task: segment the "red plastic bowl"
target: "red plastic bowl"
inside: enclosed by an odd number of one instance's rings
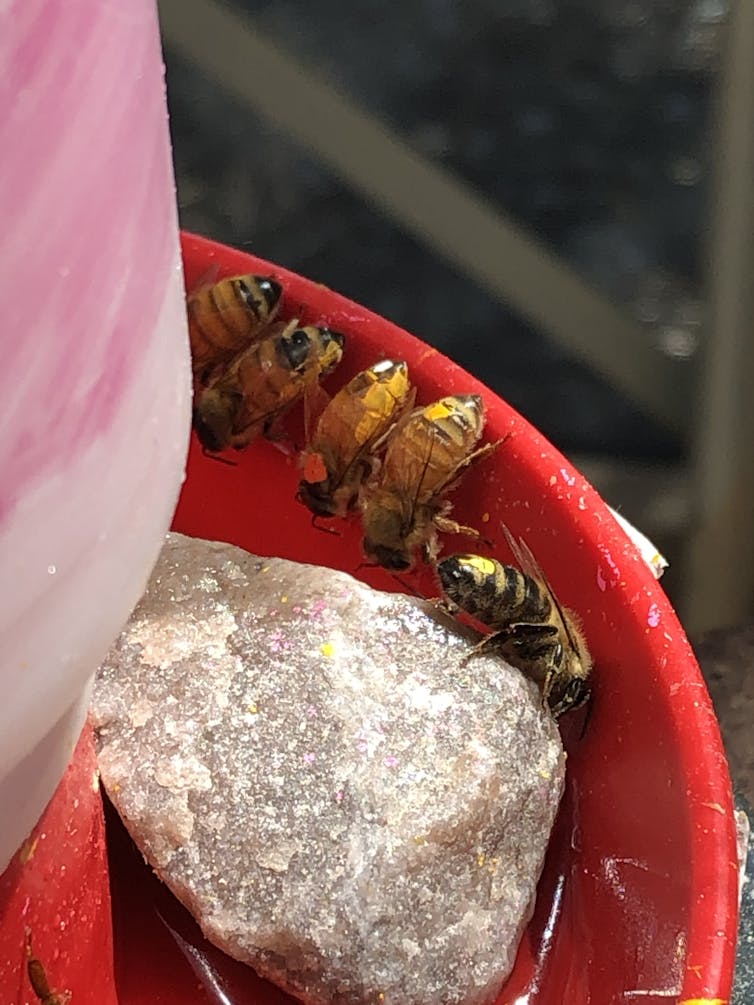
[[[183,254],[189,290],[216,265],[220,276],[249,271],[275,275],[285,286],[284,316],[325,323],[347,335],[345,361],[325,385],[334,390],[363,367],[386,355],[407,360],[422,403],[449,392],[480,392],[487,403],[489,438],[514,434],[494,456],[469,473],[454,496],[455,513],[462,521],[485,529],[504,558],[500,521],[527,540],[564,603],[580,613],[595,660],[593,710],[582,740],[578,716],[562,720],[569,752],[567,788],[539,887],[536,911],[521,944],[515,968],[499,1002],[546,1005],[728,1000],[732,978],[737,924],[737,862],[730,780],[716,720],[695,659],[668,600],[595,491],[545,439],[503,401],[445,357],[393,325],[318,284],[240,252],[191,235],[183,235]],[[334,566],[391,590],[399,587],[381,570],[363,569],[357,520],[344,527],[340,538],[319,531],[294,497],[299,475],[294,457],[265,442],[257,442],[230,467],[205,456],[193,439],[186,481],[173,526],[184,533],[230,541],[256,552]],[[185,914],[147,874],[117,828],[112,825],[117,974],[121,1005],[198,1002],[284,1002],[284,995],[207,945]],[[438,593],[431,574],[425,569],[411,583],[431,595]],[[449,541],[445,550],[468,549],[468,541]],[[291,431],[300,442],[301,430],[292,416]]]

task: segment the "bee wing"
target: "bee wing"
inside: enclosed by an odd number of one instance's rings
[[[219,280],[220,264],[216,262],[204,271],[186,292],[188,298],[207,288]]]
[[[576,652],[580,651],[569,625],[569,620],[565,615],[562,607],[546,575],[534,556],[530,548],[522,538],[515,539],[506,524],[501,524],[509,547],[521,570],[531,578],[540,583],[546,592],[550,600],[569,645]]]
[[[307,386],[304,392],[304,442],[308,445],[312,442],[314,431],[319,419],[332,399],[318,381]]]
[[[387,426],[372,443],[371,452],[376,452],[382,449],[386,444],[390,437],[397,434],[406,424],[418,409],[414,408],[417,391],[415,387],[412,387],[409,392],[398,414]]]
[[[408,511],[406,515],[409,521],[413,521],[414,516],[423,487],[426,475],[429,468],[437,439],[437,435],[433,427],[424,456],[413,459],[412,463],[405,462],[401,468],[401,477],[396,480],[395,487],[401,498],[409,500]],[[411,411],[409,417],[416,413]]]
[[[274,338],[292,334],[300,325],[300,320],[297,316],[288,321],[280,320],[275,321],[266,326],[262,334],[263,339]],[[261,341],[261,338],[256,340]]]
[[[404,426],[414,412],[414,404],[416,396],[416,389],[412,387],[397,416],[391,416],[378,431],[368,439],[357,445],[350,455],[343,457],[343,465],[339,481],[344,481],[353,467],[366,455],[377,455],[385,448],[391,437],[397,434]]]

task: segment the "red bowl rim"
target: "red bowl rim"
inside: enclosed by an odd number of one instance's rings
[[[579,481],[579,491],[586,495],[589,509],[601,511],[600,546],[614,556],[623,556],[642,573],[645,591],[659,610],[664,625],[673,631],[665,650],[670,664],[686,668],[684,686],[676,688],[670,704],[691,803],[691,887],[696,899],[690,904],[685,975],[682,982],[681,1005],[723,1004],[729,998],[734,970],[738,920],[738,856],[731,781],[719,727],[699,666],[670,602],[643,562],[636,563],[637,551],[597,493],[563,455],[524,418],[484,384],[472,377],[488,404],[488,412],[503,406],[508,424],[512,421],[517,431],[536,442],[538,462],[537,469],[547,467]],[[329,317],[336,313],[371,325],[384,324],[386,320],[325,286],[268,261],[184,230],[181,234],[183,252],[210,262],[218,258],[224,266],[237,255],[237,271],[271,273],[306,294],[307,313]],[[425,349],[422,366],[440,378],[450,370],[458,372],[458,364],[388,321],[417,346]],[[594,538],[594,527],[577,507],[568,507],[569,530],[588,541]],[[534,467],[531,458],[521,457],[520,462]]]

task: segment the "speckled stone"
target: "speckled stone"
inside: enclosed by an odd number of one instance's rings
[[[309,1003],[492,1003],[510,971],[533,898],[563,784],[565,757],[556,727],[543,712],[536,687],[492,656],[461,665],[471,637],[431,604],[372,590],[345,574],[277,559],[261,559],[230,546],[171,534],[139,607],[98,674],[93,705],[103,783],[134,839],[156,871],[198,920],[210,941]]]

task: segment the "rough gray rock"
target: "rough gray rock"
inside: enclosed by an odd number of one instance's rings
[[[494,1000],[513,964],[519,940],[532,909],[534,892],[563,785],[565,758],[557,729],[541,708],[537,688],[495,658],[482,656],[462,666],[470,636],[425,602],[371,590],[346,574],[276,559],[261,559],[230,546],[171,534],[140,606],[99,672],[93,705],[103,783],[134,839],[156,871],[198,920],[209,940],[308,1003],[488,1003]]]

